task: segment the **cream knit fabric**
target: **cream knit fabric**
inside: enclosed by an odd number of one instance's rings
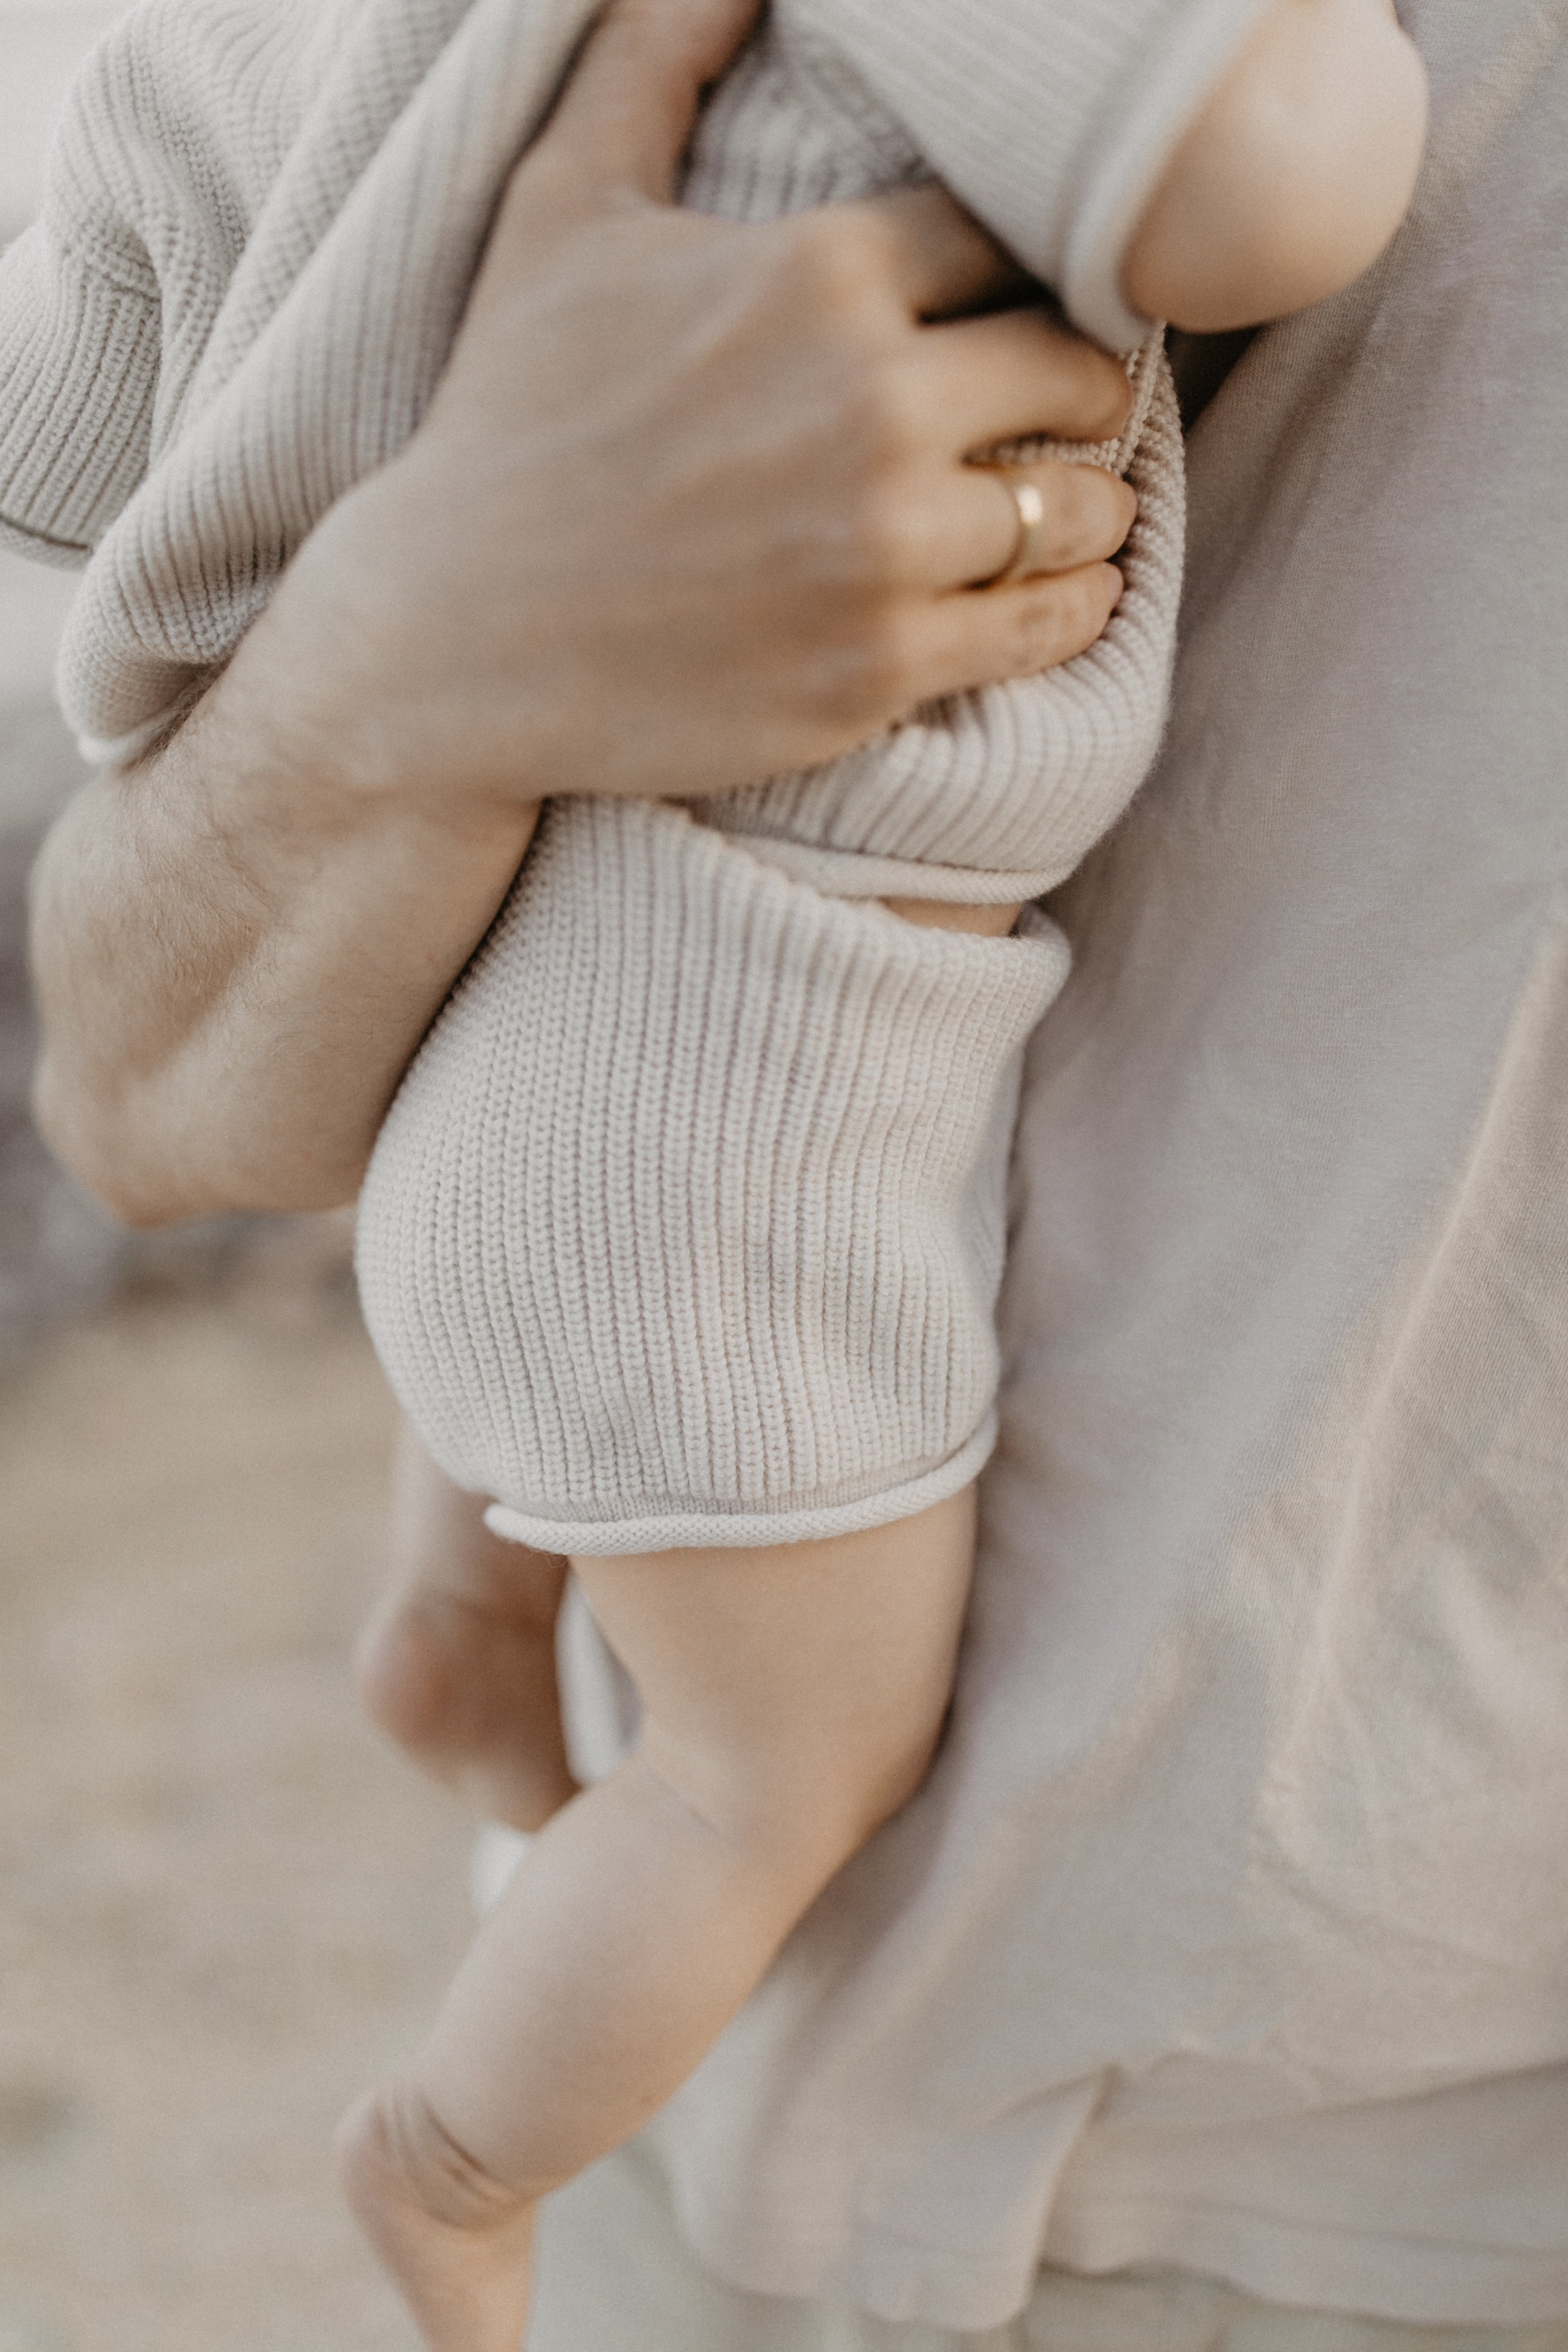
[[[706,803],[703,819],[746,838],[752,850],[825,889],[847,896],[903,895],[974,903],[1032,898],[1063,879],[1124,807],[1153,760],[1163,721],[1181,572],[1183,512],[1179,425],[1159,338],[1142,337],[1131,362],[1134,410],[1120,440],[1094,446],[1014,444],[1013,454],[1054,453],[1135,474],[1140,500],[1123,604],[1100,646],[1056,675],[956,698],[844,760]],[[685,199],[714,213],[754,218],[863,194],[928,175],[922,160],[829,36],[833,9],[792,7],[787,4],[732,73],[698,131]],[[971,52],[965,64],[980,116],[996,101],[998,68]],[[869,67],[897,46],[885,31],[883,48],[867,47]]]
[[[977,1473],[993,1442],[997,1355],[990,1318],[1002,1264],[1006,1168],[1021,1046],[1068,969],[1060,933],[999,940],[921,930],[880,908],[832,899],[761,865],[679,810],[632,802],[554,805],[511,900],[406,1078],[380,1139],[361,1205],[361,1276],[367,1319],[392,1381],[437,1456],[457,1477],[500,1498],[491,1524],[544,1549],[590,1554],[804,1539],[895,1519],[955,1491]]]
[[[1184,502],[1179,416],[1160,341],[1147,341],[1129,361],[1135,407],[1121,441],[1095,445],[1013,444],[1013,454],[1051,453],[1124,474],[1139,495],[1139,516],[1120,559],[1126,590],[1107,631],[1088,653],[1047,676],[954,697],[826,767],[782,776],[701,805],[698,815],[746,842],[753,853],[836,895],[1000,904],[1036,898],[1063,880],[1122,812],[1154,760],[1162,727],[1182,568]]]
[[[1135,415],[1120,446],[1074,453],[1131,472],[1142,499],[1123,604],[1100,646],[1051,677],[958,698],[825,771],[776,780],[685,814],[580,803],[555,810],[506,917],[408,1079],[378,1150],[364,1202],[362,1265],[368,1318],[405,1404],[458,1478],[497,1496],[510,1531],[564,1550],[796,1538],[896,1517],[964,1483],[988,1447],[1009,1094],[1023,1039],[1064,976],[1059,940],[942,940],[818,897],[1030,898],[1061,878],[1121,812],[1153,756],[1162,721],[1182,551],[1179,432],[1156,344],[1134,355]],[[588,14],[587,0],[151,1],[106,45],[65,127],[45,222],[0,270],[0,511],[37,551],[96,546],[62,657],[62,698],[89,748],[123,759],[151,740],[234,648],[314,520],[411,434],[435,383],[504,173],[543,112]],[[1085,129],[1115,96],[1134,112],[1165,107],[1137,161],[1146,181],[1260,0],[1009,0],[985,12],[909,0],[871,13],[821,0],[782,0],[708,110],[695,148],[687,200],[750,218],[945,173],[961,187],[994,178],[1022,75],[1039,89],[1039,133],[1009,145],[992,214],[1071,299],[1087,218],[1126,209],[1136,170],[1111,186]],[[1078,265],[1080,315],[1125,340],[1112,256]],[[626,1187],[596,1197],[580,1175],[622,1133]],[[603,927],[608,905],[652,961],[621,964]],[[876,94],[883,66],[900,95],[897,115]],[[715,1213],[690,1213],[700,1171]]]

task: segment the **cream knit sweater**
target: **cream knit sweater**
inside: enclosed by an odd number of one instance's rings
[[[446,1467],[499,1499],[496,1524],[552,1549],[608,1552],[696,1542],[784,1540],[892,1519],[965,1484],[989,1447],[1007,1141],[1020,1045],[1062,982],[1067,952],[1048,923],[1002,942],[913,929],[862,900],[889,891],[959,898],[1031,897],[1062,877],[1118,814],[1151,760],[1161,725],[1181,560],[1180,436],[1155,344],[1132,362],[1137,411],[1123,444],[1088,454],[1131,473],[1142,499],[1122,606],[1100,646],[1051,677],[945,704],[845,761],[685,811],[611,803],[554,805],[506,910],[406,1078],[378,1146],[361,1211],[366,1315],[395,1387]],[[414,429],[445,356],[496,194],[591,13],[586,0],[152,0],[113,35],[82,84],[60,139],[45,220],[0,265],[0,528],[36,552],[90,561],[61,664],[62,698],[89,748],[131,757],[228,656],[314,520]],[[1119,240],[1173,141],[1259,0],[1002,0],[983,13],[954,0],[782,0],[706,115],[686,200],[752,218],[914,180],[937,167],[1109,341],[1143,335],[1114,292]]]

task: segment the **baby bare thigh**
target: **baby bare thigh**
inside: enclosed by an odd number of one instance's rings
[[[729,1834],[771,1838],[809,1832],[852,1850],[920,1785],[946,1709],[973,1562],[975,1515],[973,1487],[911,1518],[841,1538],[772,1548],[674,1551],[572,1562],[602,1633],[638,1687],[643,1710],[642,1759],[695,1811]]]

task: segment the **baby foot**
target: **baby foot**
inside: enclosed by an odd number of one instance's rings
[[[501,1601],[417,1587],[392,1601],[370,1624],[355,1655],[355,1678],[361,1702],[378,1727],[480,1814],[525,1831],[537,1830],[577,1791],[561,1734],[552,1628],[508,1612]]]
[[[422,2095],[406,2085],[366,2096],[345,2117],[337,2139],[339,2174],[347,2200],[362,2230],[404,2297],[430,2352],[519,2352],[528,2318],[535,2206],[490,2179],[454,2143]]]

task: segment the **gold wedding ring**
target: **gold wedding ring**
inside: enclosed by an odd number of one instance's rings
[[[1045,520],[1045,504],[1038,485],[1006,467],[993,465],[981,468],[991,473],[1011,499],[1017,513],[1017,537],[1010,557],[998,572],[976,584],[988,588],[1016,583],[1035,574],[1044,568],[1039,562],[1036,535]]]

